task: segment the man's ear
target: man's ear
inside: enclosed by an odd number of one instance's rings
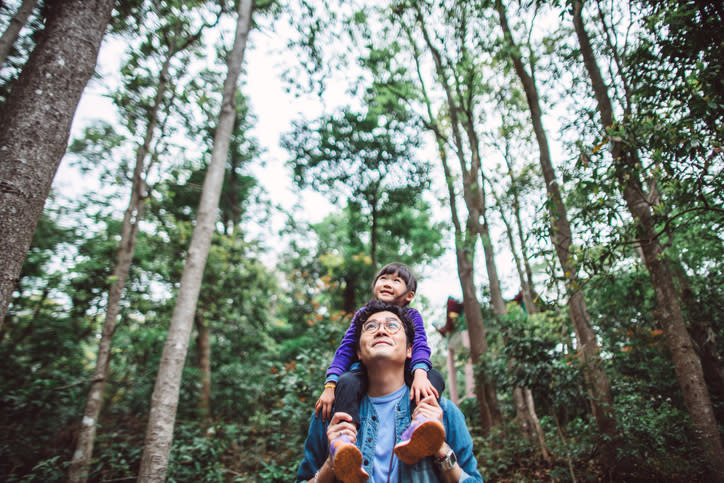
[[[407,348],[406,357],[406,358],[411,360],[412,352],[412,344],[408,344]]]

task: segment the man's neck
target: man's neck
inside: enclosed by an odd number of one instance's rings
[[[384,361],[379,361],[381,362],[367,367],[368,383],[368,395],[372,397],[381,397],[392,393],[398,390],[401,386],[405,384],[404,375],[404,366],[400,368],[398,364],[392,367]]]

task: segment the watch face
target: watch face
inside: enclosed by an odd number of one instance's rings
[[[456,454],[452,451],[450,451],[445,460],[444,465],[446,469],[450,469],[454,467],[457,462]]]
[[[450,450],[446,456],[438,460],[438,464],[441,470],[445,471],[449,470],[453,468],[457,462],[457,459],[454,451]]]

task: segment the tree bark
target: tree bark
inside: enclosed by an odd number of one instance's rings
[[[23,0],[15,15],[11,19],[6,31],[0,37],[0,66],[4,65],[13,46],[19,35],[20,30],[25,26],[37,3],[37,0]]]
[[[211,417],[211,360],[210,333],[209,324],[197,313],[195,319],[197,331],[197,350],[198,366],[201,373],[201,386],[198,405],[200,416],[204,424],[209,424]]]
[[[579,285],[576,266],[573,262],[570,250],[572,239],[571,230],[551,159],[547,137],[542,121],[542,113],[535,79],[526,72],[520,55],[517,51],[507,20],[505,7],[500,0],[496,0],[495,5],[498,12],[501,27],[508,42],[512,48],[510,55],[515,71],[523,86],[530,112],[534,131],[539,148],[540,163],[547,189],[551,224],[551,235],[561,268],[566,279],[569,310],[578,342],[578,350],[582,357],[583,370],[589,389],[594,418],[599,430],[608,439],[602,443],[602,464],[611,472],[615,466],[615,449],[612,443],[616,435],[616,424],[611,412],[612,399],[608,379],[603,368],[595,335],[590,324],[590,317]]]
[[[235,96],[253,11],[254,0],[241,0],[238,4],[238,14],[234,44],[227,60],[227,77],[224,83],[221,109],[215,135],[211,161],[205,178],[195,227],[183,272],[180,286],[151,401],[151,405],[138,482],[161,482],[165,480],[172,440],[179,395],[181,378],[203,274],[212,238],[223,180],[233,124],[235,120]]]
[[[100,45],[111,17],[115,0],[50,0],[46,3],[48,11],[46,26],[17,81],[9,98],[0,109],[0,218],[0,324],[4,321],[6,312],[56,171],[65,152],[73,117],[83,90],[94,70]]]
[[[665,335],[686,404],[702,450],[711,465],[710,481],[724,481],[724,449],[700,362],[687,330],[681,307],[680,296],[676,289],[671,271],[667,263],[663,248],[658,241],[652,210],[637,172],[637,156],[633,149],[627,146],[620,140],[613,138],[610,144],[611,152],[618,180],[623,188],[623,198],[637,226],[638,239],[654,290],[658,311],[658,317]],[[573,11],[573,21],[584,62],[597,102],[603,130],[608,130],[614,126],[615,120],[608,90],[597,63],[582,17],[582,1],[575,0]]]
[[[463,303],[471,341],[471,355],[475,364],[487,350],[486,340],[476,340],[480,337],[485,338],[485,330],[480,305],[475,294],[474,274],[474,246],[476,238],[480,237],[483,246],[491,293],[491,299],[497,316],[505,313],[505,305],[503,301],[487,224],[479,222],[484,216],[485,206],[480,174],[481,170],[478,141],[472,123],[473,117],[464,112],[462,118],[459,114],[462,110],[456,101],[443,66],[441,54],[433,43],[425,25],[424,16],[416,3],[416,14],[424,40],[431,53],[440,82],[444,90],[449,111],[453,140],[463,179],[463,196],[468,212],[465,240],[461,251],[456,243],[459,276],[463,291]],[[488,432],[492,426],[500,424],[500,416],[497,405],[497,397],[495,387],[492,381],[478,377],[476,383],[479,404],[487,406],[480,408],[484,434]],[[467,135],[471,155],[469,164],[465,158],[465,150],[460,126],[463,126]],[[445,159],[443,163],[447,179],[452,179]],[[474,300],[466,301],[466,297],[474,297]],[[449,190],[450,196],[454,196],[454,190]]]
[[[86,483],[92,455],[97,422],[103,403],[103,395],[110,362],[112,337],[116,327],[122,297],[131,266],[137,239],[139,224],[143,217],[145,202],[149,194],[146,179],[148,168],[146,161],[151,150],[151,144],[158,121],[158,115],[168,84],[168,74],[172,57],[177,52],[170,50],[162,65],[153,106],[149,114],[143,143],[136,152],[136,160],[132,180],[131,197],[122,222],[121,239],[117,253],[117,260],[113,272],[113,282],[109,290],[106,311],[93,379],[84,412],[80,432],[69,470],[69,481]]]

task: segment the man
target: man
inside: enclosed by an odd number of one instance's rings
[[[367,474],[374,483],[459,482],[482,482],[472,450],[472,441],[462,414],[456,406],[443,397],[439,402],[432,396],[422,399],[411,417],[421,415],[441,423],[445,431],[445,441],[432,457],[426,457],[411,465],[398,461],[393,449],[410,423],[409,389],[404,382],[405,363],[411,356],[414,328],[404,309],[398,306],[379,301],[372,301],[359,313],[356,331],[357,354],[368,374],[368,388],[360,409],[360,426],[358,430],[349,415],[340,412],[335,414],[327,426],[320,417],[312,417],[305,445],[305,457],[298,470],[297,482],[332,483],[336,481],[330,453],[330,443],[345,434],[359,447],[362,457],[361,466],[363,470],[353,482],[360,483],[367,481]]]

